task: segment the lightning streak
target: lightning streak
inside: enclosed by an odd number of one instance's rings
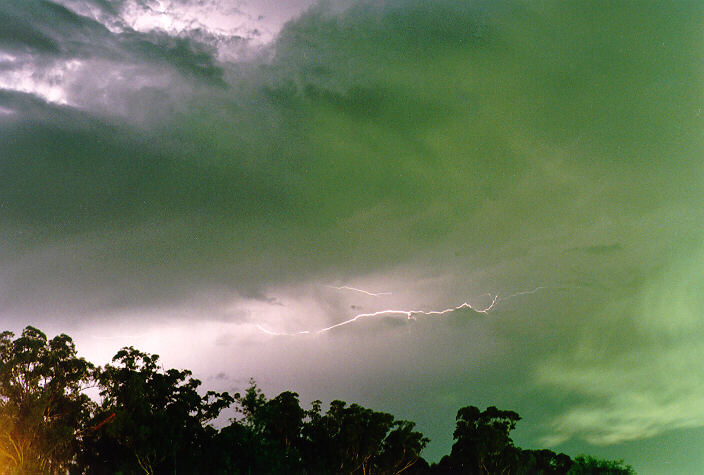
[[[260,325],[256,327],[263,333],[275,336],[289,336],[319,334],[344,326],[354,323],[360,319],[387,316],[400,315],[406,316],[408,320],[415,320],[417,316],[437,316],[446,314],[464,309],[468,309],[477,313],[488,314],[500,302],[510,300],[517,297],[536,293],[540,290],[549,288],[544,286],[540,286],[530,290],[522,291],[509,295],[505,297],[501,297],[497,294],[486,293],[475,297],[492,296],[492,300],[490,304],[483,308],[477,308],[467,301],[457,306],[448,308],[441,310],[400,310],[388,309],[375,312],[365,313],[358,314],[349,319],[333,325],[314,331],[308,330],[289,333],[272,331]],[[346,286],[339,287],[325,286],[340,290],[351,290],[361,292],[373,296],[387,295],[391,292],[374,293]]]
[[[510,296],[500,298],[499,301],[506,301],[514,298],[520,296],[524,295],[533,294],[540,290],[549,288],[544,286],[539,286],[531,290],[526,291],[522,291],[509,295]]]
[[[421,310],[395,310],[391,309],[368,313],[364,313],[358,314],[349,319],[331,326],[315,331],[302,331],[290,333],[275,332],[257,324],[257,328],[264,333],[276,336],[290,336],[312,334],[320,334],[355,322],[360,319],[383,316],[402,315],[406,316],[410,320],[415,320],[416,316],[431,316],[442,315],[464,309],[469,309],[478,313],[488,314],[494,307],[498,301],[498,295],[495,295],[490,305],[484,308],[477,308],[466,302],[454,307],[447,308],[443,310],[433,310],[429,311]]]
[[[302,331],[291,333],[286,333],[276,332],[268,329],[259,324],[258,323],[257,327],[260,331],[266,334],[276,336],[291,336],[300,335],[311,334],[311,332],[309,331]]]
[[[350,319],[328,327],[319,330],[315,333],[321,333],[346,325],[353,323],[361,318],[388,315],[404,315],[409,319],[415,319],[415,315],[423,315],[427,316],[436,315],[441,315],[467,308],[478,313],[486,314],[493,308],[497,301],[498,296],[494,296],[491,304],[487,307],[482,309],[478,309],[474,307],[469,303],[465,302],[458,306],[438,311],[406,310],[384,310],[376,312],[358,314]]]
[[[327,285],[324,287],[326,287],[338,290],[348,290],[362,293],[371,296],[375,297],[387,295],[392,295],[392,292],[380,292],[376,293],[348,286],[338,286],[340,287]]]

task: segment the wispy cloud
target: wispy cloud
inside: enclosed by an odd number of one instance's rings
[[[284,2],[207,0],[27,0],[0,3],[0,319],[8,325],[72,325],[92,352],[108,351],[89,338],[140,335],[138,341],[162,352],[182,346],[193,326],[207,375],[238,365],[273,385],[299,380],[311,394],[316,389],[380,402],[394,384],[408,386],[403,413],[412,419],[413,395],[425,401],[438,391],[432,428],[443,413],[452,426],[451,400],[532,408],[525,391],[575,395],[574,399],[538,411],[550,422],[540,437],[611,443],[701,424],[698,380],[678,358],[697,353],[702,332],[697,319],[702,213],[701,119],[700,22],[703,13],[698,5],[609,5],[401,1]],[[331,329],[351,320],[358,323],[317,338],[268,338],[256,326],[283,333]],[[495,299],[490,318],[464,319],[455,305],[485,309]],[[411,315],[446,311],[441,318],[420,318],[412,325],[391,325]],[[447,446],[446,426],[428,435]],[[131,327],[102,331],[121,319]],[[372,317],[391,308],[397,319]],[[310,373],[312,360],[320,361],[320,375]]]

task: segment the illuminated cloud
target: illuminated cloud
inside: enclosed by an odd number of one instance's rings
[[[269,393],[290,388],[311,398],[353,400],[415,421],[432,440],[428,454],[432,460],[449,449],[455,413],[460,404],[495,405],[517,410],[535,433],[518,432],[520,446],[556,443],[557,450],[580,451],[580,444],[623,444],[685,428],[703,430],[701,380],[693,373],[703,334],[699,321],[704,168],[701,161],[701,7],[697,4],[655,5],[489,2],[398,0],[308,2],[197,0],[24,0],[0,5],[0,319],[14,331],[28,324],[75,335],[80,350],[103,363],[123,343],[160,353],[165,363],[192,368],[216,384],[241,384],[254,375]],[[282,334],[336,328],[300,338],[266,336],[258,327]],[[488,315],[454,309],[465,301],[481,311],[497,298]],[[387,318],[360,317],[391,309],[403,311]],[[408,320],[406,316],[447,309],[447,313]]]
[[[555,432],[544,440],[548,443],[560,443],[571,437],[582,436],[592,443],[603,445],[643,438],[676,429],[698,427],[704,425],[704,402],[701,398],[704,381],[692,368],[702,364],[697,355],[702,353],[700,310],[704,303],[700,289],[704,283],[701,271],[704,255],[699,249],[691,257],[673,262],[642,286],[637,294],[607,303],[583,327],[588,330],[579,340],[571,355],[548,359],[538,367],[537,376],[539,382],[555,387],[564,392],[585,396],[585,402],[570,409],[554,420]],[[617,330],[611,328],[614,322],[627,328]]]

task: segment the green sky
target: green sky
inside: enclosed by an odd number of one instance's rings
[[[143,0],[27,0],[0,4],[0,322],[14,331],[28,324],[74,336],[80,352],[101,364],[125,343],[161,354],[165,364],[191,368],[213,389],[240,390],[252,375],[269,394],[290,388],[304,400],[342,398],[411,419],[432,441],[425,455],[433,461],[449,450],[456,409],[465,405],[497,405],[523,415],[515,438],[519,445],[624,459],[642,473],[691,472],[704,464],[700,441],[704,431],[704,318],[704,134],[703,5],[698,2],[432,2],[420,0],[295,2],[277,15],[269,2],[170,0],[168,7]],[[481,310],[497,300],[487,315],[467,309],[409,319],[401,313],[366,317],[324,333],[315,332],[359,315],[386,310],[445,310],[466,302]],[[388,294],[371,296],[343,286]]]

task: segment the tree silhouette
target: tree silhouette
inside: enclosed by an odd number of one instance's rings
[[[630,465],[624,465],[623,460],[603,460],[595,458],[591,456],[583,455],[579,455],[574,459],[574,463],[569,472],[570,475],[590,475],[594,474],[603,475],[628,475],[636,473]]]
[[[216,443],[220,450],[226,452],[217,468],[218,472],[231,473],[305,473],[300,453],[301,439],[301,429],[305,412],[300,406],[297,393],[286,391],[268,401],[254,381],[250,379],[250,384],[243,394],[235,394],[236,411],[242,415],[242,420],[232,420],[229,426],[223,428],[217,438]]]
[[[337,400],[331,403],[328,412],[324,415],[320,413],[321,401],[315,401],[303,429],[303,433],[307,443],[306,458],[306,465],[311,466],[322,473],[348,473],[352,474],[387,473],[400,473],[409,468],[419,459],[422,450],[429,441],[421,433],[413,430],[414,424],[406,421],[396,421],[391,414],[373,411],[356,404],[347,406],[345,402]]]
[[[197,391],[201,381],[192,378],[190,371],[173,369],[161,370],[158,365],[159,355],[150,355],[129,347],[119,351],[112,360],[117,365],[107,365],[97,374],[102,402],[94,417],[95,429],[87,435],[81,463],[91,473],[194,473],[202,462],[201,457],[216,431],[206,424],[232,403],[232,398],[226,393],[221,394],[210,391],[203,397]]]
[[[515,426],[520,417],[516,412],[500,410],[493,406],[489,407],[483,412],[474,406],[467,406],[459,410],[456,417],[457,423],[453,436],[455,440],[451,450],[452,469],[467,473],[478,473],[482,474],[497,473],[504,473],[517,463],[519,451],[514,445],[509,433]]]
[[[396,420],[393,415],[335,399],[324,413],[321,401],[313,401],[309,410],[302,409],[297,392],[285,391],[269,400],[251,379],[248,389],[232,398],[226,393],[199,393],[200,382],[188,370],[162,369],[158,355],[149,355],[129,346],[118,351],[111,363],[100,369],[78,356],[71,338],[63,334],[50,339],[35,327],[26,327],[16,340],[11,332],[0,333],[0,475],[49,474],[196,474],[219,475],[250,474],[311,474],[392,475],[446,474],[577,475],[588,474],[627,475],[635,472],[621,461],[602,460],[587,456],[571,457],[544,449],[527,451],[516,446],[509,435],[521,418],[517,413],[492,406],[483,411],[472,405],[458,409],[452,451],[431,467],[420,455],[429,441],[410,421]],[[234,401],[237,417],[219,431],[209,424]],[[93,402],[82,392],[90,385],[98,385],[100,402]]]
[[[517,474],[542,474],[547,475],[568,473],[573,464],[572,458],[564,454],[559,454],[547,449],[542,449],[538,450],[522,450],[519,457]]]
[[[74,459],[82,440],[84,423],[93,404],[81,391],[90,384],[93,365],[78,357],[72,339],[63,333],[50,340],[38,329],[28,326],[23,331],[20,337],[13,340],[14,335],[11,331],[0,334],[0,473],[46,473],[65,472],[74,465]]]

